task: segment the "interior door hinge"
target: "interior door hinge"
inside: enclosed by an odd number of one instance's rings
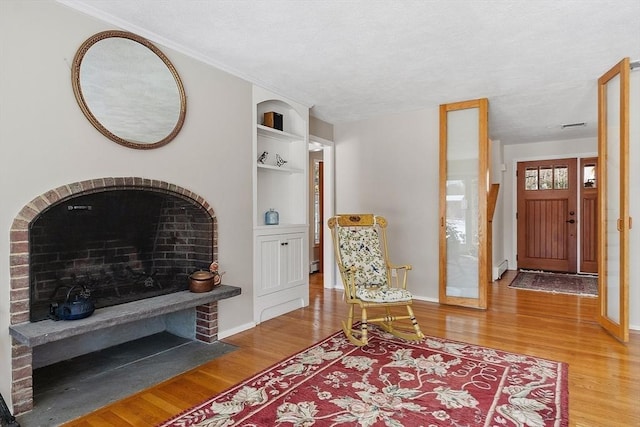
[[[518,218],[518,212],[516,212],[515,217],[517,221]]]

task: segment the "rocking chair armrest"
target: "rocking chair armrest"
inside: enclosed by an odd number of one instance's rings
[[[390,269],[401,270],[401,269],[408,270],[412,270],[412,265],[408,264],[396,265],[390,263],[389,266]]]
[[[388,268],[391,270],[395,270],[396,274],[391,276],[391,281],[390,286],[397,288],[406,289],[407,285],[408,272],[412,269],[412,265],[408,264],[398,265],[389,264]]]

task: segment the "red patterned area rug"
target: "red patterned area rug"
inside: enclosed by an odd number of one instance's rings
[[[361,347],[352,346],[341,331],[174,418],[163,423],[161,427],[209,426],[393,426],[484,426],[491,427],[520,426],[539,427],[568,425],[568,399],[567,364],[434,337],[415,343],[403,341],[372,327],[369,346]]]
[[[520,270],[509,286],[513,288],[555,293],[570,294],[595,297],[598,295],[598,285],[596,276],[581,275],[564,273],[555,273],[536,271],[532,271]]]

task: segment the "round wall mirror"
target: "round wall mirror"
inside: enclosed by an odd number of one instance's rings
[[[181,80],[174,66],[160,50],[146,39],[125,31],[105,31],[92,36],[81,45],[74,58],[72,69],[72,83],[75,96],[84,114],[96,129],[108,138],[124,146],[139,149],[148,149],[160,147],[171,141],[180,130],[184,122],[186,111],[186,98]]]

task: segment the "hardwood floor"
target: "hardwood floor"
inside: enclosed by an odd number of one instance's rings
[[[569,406],[571,426],[640,426],[640,406],[637,402],[640,394],[640,333],[632,331],[629,344],[624,345],[610,337],[595,321],[597,299],[512,289],[507,287],[516,272],[508,271],[502,279],[490,286],[489,309],[485,311],[441,305],[420,301],[414,302],[414,309],[425,334],[566,362],[569,366]],[[224,339],[238,349],[188,372],[68,423],[66,426],[144,426],[155,425],[266,368],[289,355],[301,350],[341,328],[340,323],[346,310],[341,291],[322,289],[321,275],[312,275],[310,306],[265,322],[252,329]]]

